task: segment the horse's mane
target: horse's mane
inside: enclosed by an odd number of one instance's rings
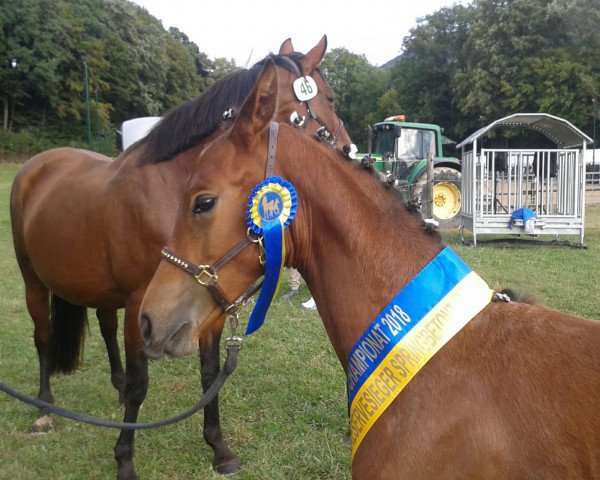
[[[402,196],[401,192],[390,183],[381,177],[380,172],[376,171],[372,162],[372,161],[360,161],[360,167],[381,183],[382,183],[384,188],[390,192],[389,194],[394,196],[396,201],[400,203],[403,207],[418,223],[425,232],[436,241],[441,242],[442,238],[439,231],[433,224],[425,222],[416,204],[407,204]]]
[[[140,157],[142,164],[153,164],[169,160],[188,149],[200,143],[216,130],[222,123],[224,119],[224,112],[230,109],[235,110],[240,107],[245,99],[254,87],[267,60],[271,59],[279,66],[291,71],[293,67],[286,62],[283,57],[289,58],[302,70],[299,61],[304,55],[298,52],[287,55],[279,55],[271,54],[248,69],[237,70],[212,85],[198,97],[170,110],[150,132],[145,138],[134,144],[132,148],[144,148],[143,153]]]
[[[535,295],[530,293],[515,290],[511,288],[505,288],[501,290],[500,289],[500,293],[508,296],[511,301],[520,303],[524,303],[532,305],[537,305],[540,303]],[[494,289],[499,291],[499,288]]]

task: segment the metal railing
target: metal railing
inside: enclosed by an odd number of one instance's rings
[[[511,216],[517,209],[526,208],[535,212],[535,234],[572,235],[579,235],[583,244],[583,223],[585,204],[589,199],[584,194],[587,180],[579,150],[567,149],[482,149],[474,159],[472,150],[463,156],[462,209],[462,229],[472,230],[475,244],[477,234],[483,233],[516,234]],[[597,180],[592,175],[589,179],[590,185]]]

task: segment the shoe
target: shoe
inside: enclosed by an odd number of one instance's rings
[[[290,290],[284,294],[281,298],[284,300],[288,300],[298,295],[300,291],[296,290]]]
[[[312,310],[316,310],[317,309],[316,304],[313,298],[311,297],[309,300],[301,304],[304,309]]]

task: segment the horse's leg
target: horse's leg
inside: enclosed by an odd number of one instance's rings
[[[206,442],[213,448],[214,452],[213,467],[216,472],[222,474],[233,474],[240,470],[241,466],[240,461],[232,450],[228,446],[223,437],[220,422],[218,396],[216,396],[213,401],[204,408],[204,437]],[[200,356],[202,385],[204,393],[211,386],[217,376],[220,369],[220,364],[219,347],[222,330],[220,328],[204,337],[200,342]]]
[[[34,323],[34,339],[39,361],[39,387],[38,398],[49,403],[54,403],[54,398],[52,394],[50,385],[51,365],[50,357],[51,353],[52,329],[50,317],[49,291],[41,281],[33,274],[28,275],[24,268],[23,275],[25,283],[27,309]],[[46,433],[53,429],[52,417],[44,409],[40,409],[38,417],[31,429],[31,433]]]
[[[125,337],[126,371],[126,380],[124,402],[125,407],[124,422],[136,422],[141,404],[146,396],[148,385],[148,363],[144,352],[138,325],[138,316],[141,296],[136,302],[129,302],[125,310],[125,323],[124,327]],[[138,477],[135,472],[133,459],[135,430],[121,430],[120,434],[114,449],[115,456],[118,466],[117,479],[122,480],[137,480]]]
[[[96,314],[99,321],[100,330],[106,345],[111,371],[111,382],[115,388],[119,393],[119,403],[124,404],[125,378],[125,374],[120,355],[120,351],[117,339],[118,323],[117,310],[107,310],[97,309]]]

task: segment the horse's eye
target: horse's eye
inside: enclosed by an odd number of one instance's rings
[[[216,201],[216,197],[197,197],[194,204],[193,211],[196,214],[201,214],[209,212],[215,205]]]

